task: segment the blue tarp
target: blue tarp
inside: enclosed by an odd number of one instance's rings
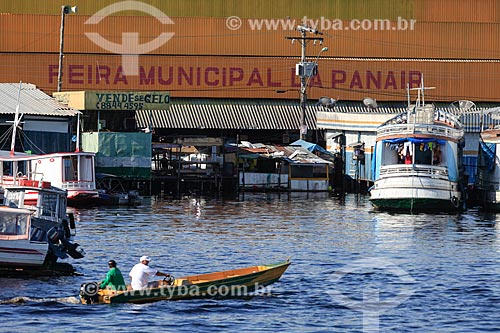
[[[407,142],[407,141],[415,144],[419,144],[432,142],[436,142],[440,145],[445,145],[447,141],[440,139],[436,139],[412,138],[397,138],[395,139],[391,139],[383,140],[384,143],[388,143],[392,144],[401,143]]]
[[[322,153],[334,156],[333,155],[333,154],[322,147],[316,144],[308,142],[304,140],[297,140],[290,145],[295,146],[300,146],[306,149],[311,152],[320,151],[318,152]]]
[[[496,144],[494,143],[486,143],[482,140],[480,140],[480,142],[481,154],[487,171],[492,171],[495,165],[496,148]]]

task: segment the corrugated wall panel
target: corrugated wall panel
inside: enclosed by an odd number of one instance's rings
[[[178,17],[220,17],[236,16],[247,18],[270,18],[301,17],[339,19],[371,19],[375,18],[388,19],[395,19],[399,17],[421,21],[452,22],[500,22],[499,4],[497,0],[402,0],[398,1],[388,0],[316,0],[312,6],[310,2],[299,0],[213,0],[209,1],[201,0],[167,1],[161,0],[148,0],[143,2],[154,6],[169,16]],[[60,13],[61,6],[69,3],[64,0],[25,0],[21,1],[0,1],[0,13],[13,13],[22,14],[26,13],[56,15]],[[120,2],[116,0],[86,0],[83,4],[79,4],[78,15],[92,15],[108,5]],[[111,15],[150,15],[137,11],[121,11]]]
[[[278,98],[299,99],[299,81],[295,73],[296,58],[232,57],[143,56],[139,58],[139,76],[127,75],[122,70],[121,57],[113,55],[65,55],[62,90],[70,91],[93,90],[169,90],[172,97],[264,98]],[[434,86],[438,88],[427,93],[430,99],[436,101],[452,101],[463,99],[478,101],[500,101],[500,61],[442,61],[407,59],[366,59],[342,58],[338,59],[320,59],[319,64],[319,75],[311,79],[308,90],[309,98],[313,99],[325,96],[346,100],[359,100],[368,95],[379,100],[405,100],[405,84],[410,81],[413,87],[419,84],[421,75],[424,75],[426,86]],[[57,80],[57,56],[49,54],[14,54],[0,54],[0,82],[24,82],[36,84],[39,88],[50,94],[56,90]],[[277,91],[286,91],[280,95]]]
[[[155,110],[149,111],[145,110],[137,111],[136,116],[139,127],[146,127],[150,125],[150,120],[152,117],[152,124],[154,128],[212,129],[255,129],[278,130],[298,130],[301,120],[300,121],[301,110],[299,104],[289,102],[288,104],[278,103],[270,103],[264,108],[260,108],[255,103],[246,105],[237,103],[231,106],[226,106],[222,103],[215,105],[204,105],[203,109],[199,109],[196,105],[190,104],[175,104],[168,110]],[[310,104],[306,110],[306,122],[309,129],[316,129],[316,112],[321,109]]]
[[[414,0],[401,0],[397,1],[389,0],[315,0],[314,3],[300,0],[197,0],[169,1],[161,0],[146,0],[142,2],[153,6],[170,16],[201,17],[221,17],[236,16],[248,18],[268,18],[301,17],[306,16],[318,18],[322,16],[332,18],[346,19],[359,18],[386,18],[409,17],[413,16]],[[72,2],[62,0],[24,0],[20,1],[0,1],[0,12],[10,13],[59,14],[61,6]],[[78,12],[82,15],[92,15],[106,6],[121,2],[117,0],[86,0],[82,3],[75,3],[79,5]],[[134,11],[122,11],[112,15],[148,15],[150,14]]]
[[[276,30],[252,29],[249,24],[243,24],[242,28],[237,30],[228,30],[225,18],[173,18],[174,24],[162,25],[153,17],[110,17],[95,25],[84,24],[89,16],[76,15],[66,17],[64,53],[104,53],[117,54],[119,47],[110,47],[104,48],[93,43],[84,33],[96,33],[107,41],[120,45],[132,37],[122,37],[123,32],[135,31],[139,34],[139,45],[153,41],[163,33],[175,33],[171,39],[149,48],[140,50],[128,48],[126,53],[136,53],[186,55],[218,55],[299,56],[301,51],[298,43],[292,44],[285,36],[299,36],[292,26]],[[324,29],[324,45],[329,47],[329,51],[323,55],[346,57],[430,58],[449,59],[500,59],[500,23],[459,23],[425,22],[416,21],[413,30],[370,30],[362,31]],[[56,15],[0,15],[0,52],[59,52],[59,39],[60,17]],[[307,54],[312,57],[318,54],[320,47],[309,45]],[[327,28],[334,25],[324,23]],[[392,22],[393,27],[399,23]],[[349,28],[347,21],[345,28]]]
[[[498,0],[478,0],[474,1],[466,0],[418,0],[414,2],[414,10],[415,18],[422,21],[449,22],[500,22],[500,5]]]

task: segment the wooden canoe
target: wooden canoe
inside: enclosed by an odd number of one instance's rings
[[[129,284],[126,290],[120,291],[105,289],[98,289],[98,284],[94,282],[82,284],[80,290],[80,297],[82,304],[119,303],[143,303],[164,300],[177,300],[198,298],[237,297],[246,296],[279,280],[290,264],[289,260],[273,264],[256,266],[198,275],[189,276],[177,278],[172,282],[164,280],[153,281],[148,284],[148,288],[140,290],[132,290]]]

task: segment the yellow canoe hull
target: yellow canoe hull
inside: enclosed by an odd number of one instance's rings
[[[88,293],[82,292],[85,288],[90,289],[88,285],[83,284],[80,293],[80,297],[83,304],[116,303],[143,303],[164,300],[177,300],[199,298],[232,297],[239,297],[244,296],[263,288],[279,280],[290,264],[289,260],[269,265],[254,266],[218,272],[176,278],[172,284],[163,280],[153,281],[148,284],[148,288],[140,290],[132,290],[129,284],[127,290],[119,291],[104,289],[98,290],[96,294],[91,296]]]

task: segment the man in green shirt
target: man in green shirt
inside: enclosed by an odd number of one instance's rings
[[[120,270],[116,267],[117,265],[115,261],[111,259],[108,263],[109,268],[110,268],[107,274],[105,279],[101,282],[100,287],[100,289],[109,288],[109,289],[118,290],[126,290],[126,285],[122,274]]]

